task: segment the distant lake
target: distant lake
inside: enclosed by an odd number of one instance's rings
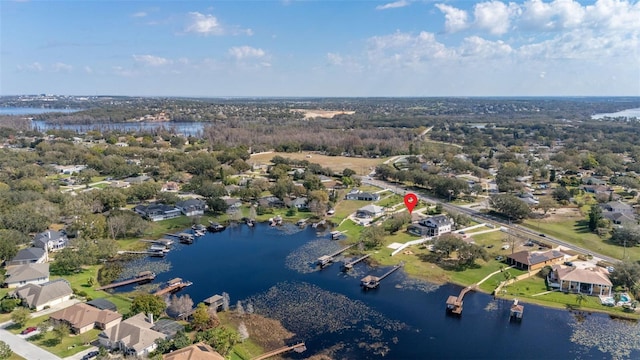
[[[634,109],[629,109],[613,113],[608,113],[598,114],[592,115],[592,119],[601,119],[606,117],[613,118],[625,117],[628,118],[635,118],[640,119],[640,108],[632,108]]]
[[[319,232],[310,227],[301,230],[292,225],[275,228],[259,223],[254,227],[236,226],[219,233],[208,233],[190,245],[176,244],[164,259],[146,258],[132,261],[123,274],[123,278],[144,270],[154,270],[159,274],[153,284],[162,284],[176,276],[194,283],[176,294],[188,294],[197,303],[215,294],[229,293],[232,307],[240,299],[244,307],[250,302],[258,313],[281,321],[285,327],[296,334],[287,344],[305,340],[308,350],[302,354],[288,353],[285,358],[303,359],[329,348],[331,358],[342,359],[565,359],[640,358],[640,325],[636,322],[614,320],[603,314],[574,314],[567,311],[526,304],[522,323],[508,321],[510,301],[498,300],[487,294],[471,292],[464,297],[464,310],[461,317],[446,315],[445,302],[449,295],[457,295],[462,287],[451,285],[438,286],[408,277],[398,270],[382,281],[378,289],[363,291],[359,285],[360,279],[369,274],[382,275],[389,268],[375,268],[360,262],[348,274],[339,271],[344,258],[320,271],[313,265],[317,258],[340,249],[342,245],[331,240],[328,231]],[[130,291],[134,286],[128,286],[118,291]]]
[[[56,112],[70,113],[80,111],[79,109],[61,109],[39,108],[29,108],[7,107],[0,107],[0,115],[21,115],[40,114]]]
[[[34,130],[44,132],[48,130],[69,130],[81,134],[89,131],[96,130],[101,132],[106,131],[135,132],[152,132],[156,130],[163,129],[176,134],[182,134],[186,136],[201,136],[205,125],[204,123],[192,122],[146,122],[124,123],[84,124],[55,124],[40,120],[32,120],[32,126]]]

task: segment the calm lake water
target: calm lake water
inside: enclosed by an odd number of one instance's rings
[[[378,290],[361,291],[358,280],[368,274],[382,275],[387,269],[374,268],[360,262],[349,274],[341,273],[339,262],[318,271],[312,264],[316,258],[339,249],[341,245],[330,240],[328,232],[319,233],[311,227],[301,230],[294,227],[274,228],[258,223],[254,228],[243,226],[232,227],[220,233],[208,233],[190,245],[175,244],[173,250],[163,259],[144,259],[133,261],[122,277],[149,269],[159,273],[153,284],[160,284],[178,276],[194,283],[177,294],[188,294],[197,303],[214,294],[229,293],[232,306],[240,299],[244,306],[250,302],[258,313],[280,320],[286,328],[297,335],[286,343],[305,340],[308,350],[302,354],[290,353],[286,357],[301,359],[327,349],[335,359],[421,359],[498,358],[543,359],[640,358],[640,328],[639,323],[615,320],[601,314],[585,314],[578,316],[569,312],[525,304],[524,320],[520,323],[509,322],[508,315],[510,302],[493,300],[489,295],[471,292],[465,296],[463,316],[453,317],[445,314],[445,300],[450,295],[457,295],[462,288],[453,285],[437,286],[408,278],[399,270],[383,280]],[[130,291],[132,286],[118,291]]]
[[[68,130],[76,132],[80,134],[93,130],[104,131],[137,132],[152,132],[159,129],[163,129],[176,134],[182,134],[186,136],[201,136],[205,125],[204,123],[188,122],[148,122],[126,123],[89,124],[54,124],[41,120],[32,120],[32,125],[33,129],[43,132],[49,130]]]
[[[601,119],[606,117],[613,118],[623,117],[630,118],[635,118],[640,119],[640,108],[635,108],[633,109],[629,109],[613,113],[608,113],[598,114],[592,115],[592,119]]]
[[[76,109],[59,109],[37,108],[29,108],[7,107],[0,107],[0,115],[22,115],[41,114],[55,112],[60,112],[69,113],[79,111]]]

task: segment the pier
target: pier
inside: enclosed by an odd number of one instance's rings
[[[289,351],[293,350],[299,353],[300,353],[306,350],[306,346],[304,342],[301,342],[291,346],[287,346],[277,349],[268,352],[256,357],[255,357],[250,360],[261,360],[269,358]]]
[[[352,261],[348,263],[344,264],[343,268],[345,271],[350,270],[352,269],[354,265],[363,260],[371,256],[371,254],[367,254],[363,256]]]
[[[210,221],[209,224],[209,226],[207,226],[207,230],[211,232],[220,232],[224,230],[225,230],[226,227],[225,226],[220,224],[220,223]]]
[[[128,285],[133,283],[137,283],[155,280],[156,274],[150,271],[145,271],[140,273],[136,277],[126,280],[114,283],[97,288],[96,290],[104,290],[118,287]]]
[[[380,277],[375,276],[371,275],[368,275],[361,279],[360,285],[365,289],[370,289],[377,288],[382,280],[400,268],[404,266],[402,262],[396,265]]]
[[[318,258],[317,260],[317,264],[321,267],[323,267],[333,262],[334,258],[335,257],[347,250],[355,246],[357,244],[353,244],[349,246],[348,246],[329,255],[325,255]]]
[[[148,255],[154,257],[164,257],[166,254],[166,252],[162,251],[128,251],[120,250],[122,251],[117,251],[117,254],[129,254]]]
[[[163,239],[152,240],[142,239],[139,241],[143,242],[147,242],[149,243],[163,245],[168,247],[174,243],[174,241],[170,239],[162,238]]]
[[[512,306],[511,304],[510,313],[510,320],[514,320],[521,321],[523,317],[524,306],[518,304],[518,300],[514,299]]]
[[[449,296],[446,302],[447,311],[453,314],[460,315],[463,309],[463,298],[467,292],[471,291],[476,289],[477,285],[475,284],[462,289],[458,296]]]
[[[175,278],[173,279],[168,281],[166,287],[155,292],[153,294],[157,296],[160,296],[177,291],[185,287],[192,285],[192,282],[188,281],[184,281],[180,278]]]
[[[333,240],[338,240],[342,237],[344,233],[340,231],[333,231],[330,233],[332,241]]]

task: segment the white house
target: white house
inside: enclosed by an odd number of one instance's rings
[[[49,251],[56,251],[64,249],[67,245],[69,240],[68,239],[66,232],[60,231],[50,230],[37,234],[34,238],[33,243],[35,247]]]
[[[148,317],[143,313],[139,313],[100,333],[98,338],[100,345],[109,349],[120,350],[127,356],[136,356],[143,357],[154,351],[158,345],[154,342],[158,339],[166,339],[167,335],[152,329],[154,324],[152,315]]]
[[[35,284],[28,284],[16,289],[13,294],[16,297],[21,299],[23,304],[28,307],[37,311],[43,310],[47,306],[51,307],[69,300],[73,294],[71,287],[67,281],[62,279],[59,279],[39,285]]]
[[[425,236],[432,237],[452,232],[453,220],[445,215],[437,215],[428,218],[420,220],[418,223],[411,225],[408,229],[409,232],[415,235],[420,236]]]
[[[5,286],[9,288],[14,288],[30,284],[42,284],[49,281],[49,263],[29,263],[20,265],[8,266],[6,270]]]

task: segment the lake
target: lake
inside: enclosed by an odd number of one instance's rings
[[[60,109],[38,108],[33,108],[11,107],[0,107],[0,115],[23,115],[42,114],[54,112],[58,112],[69,113],[79,111],[78,109]]]
[[[54,124],[41,120],[31,120],[33,129],[42,132],[49,130],[69,130],[80,134],[95,130],[102,132],[108,131],[131,132],[152,132],[161,129],[167,130],[172,133],[188,136],[202,136],[203,130],[206,124],[195,122],[147,122],[125,123],[86,124]]]
[[[640,119],[640,108],[635,108],[633,109],[629,109],[613,113],[608,113],[598,114],[592,115],[591,119],[602,119],[607,117],[610,118],[617,118],[622,117],[632,119],[630,118],[635,118]]]
[[[188,294],[197,303],[214,294],[229,293],[232,306],[240,299],[245,307],[250,301],[257,313],[280,320],[286,328],[297,335],[286,343],[304,340],[308,350],[302,354],[290,353],[286,357],[298,359],[305,358],[327,349],[333,358],[352,359],[403,359],[516,358],[520,359],[613,358],[640,358],[640,326],[635,322],[613,320],[602,314],[578,314],[526,304],[522,323],[510,322],[508,318],[510,302],[494,299],[486,294],[472,292],[465,295],[463,315],[459,317],[446,315],[445,302],[449,295],[457,295],[462,288],[451,285],[437,286],[409,278],[398,270],[382,281],[378,289],[363,291],[359,285],[359,279],[368,274],[381,275],[388,269],[370,267],[364,263],[357,264],[352,271],[345,274],[339,270],[343,259],[321,270],[312,265],[317,258],[341,248],[340,244],[331,240],[328,232],[319,233],[311,227],[301,230],[291,225],[276,229],[261,223],[253,228],[238,225],[219,233],[208,233],[190,245],[176,244],[164,259],[141,259],[133,261],[123,274],[123,279],[147,268],[159,274],[153,284],[161,284],[177,276],[194,283],[177,294]],[[132,291],[132,285],[118,291]]]

